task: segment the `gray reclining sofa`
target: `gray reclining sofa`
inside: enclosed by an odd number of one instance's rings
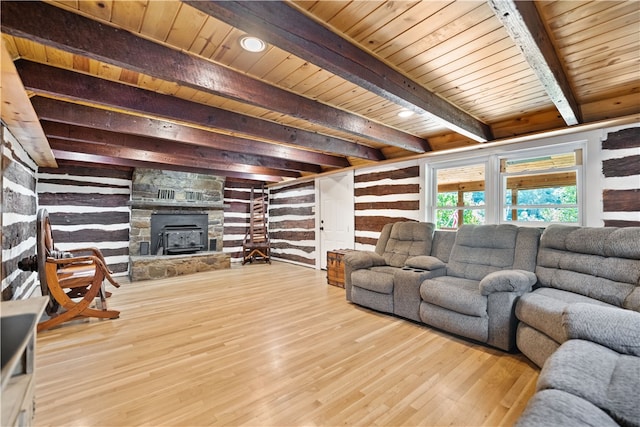
[[[540,230],[508,225],[464,225],[457,232],[435,231],[433,223],[400,222],[385,225],[374,252],[353,251],[344,255],[346,299],[359,305],[431,325],[456,334],[492,345],[507,351],[515,349],[516,320],[513,313],[516,300],[525,292],[529,292],[536,280],[534,270]]]
[[[584,227],[551,225],[540,235],[539,230],[508,225],[463,226],[455,233],[435,230],[431,224],[401,226],[393,233],[394,224],[384,228],[374,254],[353,251],[345,255],[345,280],[348,300],[360,305],[415,320],[507,350],[512,350],[515,324],[517,348],[542,369],[536,390],[516,426],[640,426],[640,241],[640,227]]]
[[[434,224],[421,222],[399,222],[387,224],[383,227],[374,252],[362,251],[347,252],[344,257],[346,299],[356,304],[416,321],[420,321],[419,313],[420,301],[419,287],[424,279],[445,274],[445,265],[455,236],[454,232],[434,232]]]

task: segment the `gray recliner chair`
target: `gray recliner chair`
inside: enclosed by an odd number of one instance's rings
[[[396,222],[384,226],[376,246],[375,252],[365,251],[351,251],[344,255],[345,273],[345,287],[347,300],[362,306],[386,313],[390,313],[416,321],[420,321],[419,314],[420,301],[419,287],[424,279],[445,273],[445,263],[440,259],[431,255],[434,238],[434,224],[421,222]],[[440,252],[446,253],[447,240],[452,242],[454,233],[449,233],[438,237]]]
[[[457,232],[445,274],[424,280],[420,287],[420,320],[428,325],[508,351],[515,349],[515,335],[517,322],[514,312],[516,303],[520,296],[530,291],[537,279],[534,273],[540,232],[538,228],[526,228],[502,223],[502,225],[463,225]]]

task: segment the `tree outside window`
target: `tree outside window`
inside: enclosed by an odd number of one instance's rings
[[[503,221],[510,222],[570,223],[579,223],[577,172],[578,162],[576,153],[572,152],[558,155],[516,160],[501,160],[501,172],[504,184],[503,205]]]
[[[439,169],[436,174],[437,186],[436,211],[436,228],[441,229],[457,229],[463,224],[485,224],[485,164]]]

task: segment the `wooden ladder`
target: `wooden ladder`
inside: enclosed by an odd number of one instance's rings
[[[243,265],[247,262],[252,262],[257,259],[263,260],[270,264],[270,245],[267,227],[267,219],[266,214],[267,198],[263,187],[260,196],[254,194],[254,188],[251,189],[250,208],[249,228],[245,236],[243,244]]]

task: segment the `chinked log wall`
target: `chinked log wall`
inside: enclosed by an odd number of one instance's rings
[[[105,257],[110,269],[116,274],[128,272],[129,258],[129,243],[130,209],[128,205],[131,193],[132,171],[128,168],[110,168],[67,166],[60,162],[59,168],[41,168],[38,173],[38,195],[40,207],[48,210],[53,232],[53,237],[57,248],[61,250],[93,246],[98,247]]]
[[[315,183],[312,181],[295,184],[287,187],[270,189],[268,210],[269,224],[269,234],[271,242],[272,257],[311,266],[315,266],[316,255],[315,250],[316,241],[315,226]]]
[[[232,262],[241,261],[243,257],[242,252],[242,243],[249,226],[249,216],[251,188],[256,187],[256,183],[250,183],[227,178],[225,181],[224,196],[224,217],[223,252],[229,254]]]
[[[604,159],[602,165],[602,171],[605,177],[603,195],[603,212],[605,226],[640,226],[640,157],[638,153],[640,145],[640,126],[621,130],[607,134],[602,146]]]
[[[386,166],[382,168],[368,168],[355,171],[354,201],[355,205],[355,249],[373,250],[383,224],[403,220],[421,220],[420,201],[421,194],[420,189],[421,182],[419,165],[405,162]],[[601,161],[603,177],[600,188],[590,188],[586,199],[603,196],[601,212],[591,213],[592,223],[602,219],[605,226],[640,226],[640,154],[638,150],[640,146],[640,127],[636,126],[608,133],[603,129],[602,151],[598,153],[597,145],[589,144],[589,155]],[[271,190],[272,197],[279,197],[277,212],[270,209],[271,224],[269,230],[278,231],[278,247],[292,251],[309,253],[309,259],[313,259],[312,244],[305,239],[315,239],[312,224],[315,219],[314,212],[315,203],[301,205],[302,199],[292,197],[296,191],[308,187],[310,193],[314,183],[296,183]],[[297,221],[309,220],[304,232],[288,231],[284,216],[286,212],[298,216]],[[272,228],[275,220],[279,224],[276,229]],[[288,226],[295,227],[290,221]],[[308,264],[316,265],[309,260]],[[272,207],[276,201],[272,200]]]
[[[62,169],[40,170],[40,181],[36,195],[36,165],[4,126],[2,130],[2,220],[2,289],[3,299],[28,297],[38,286],[35,273],[23,272],[16,267],[19,259],[35,254],[35,232],[37,201],[39,196],[41,206],[50,208],[54,229],[77,222],[80,228],[56,234],[57,245],[84,246],[91,242],[85,236],[86,230],[102,230],[103,246],[108,254],[111,268],[125,272],[128,252],[128,238],[117,234],[127,232],[130,172],[108,169],[69,167],[68,174]],[[404,219],[419,219],[419,190],[420,182],[418,166],[391,165],[384,169],[362,169],[355,172],[356,248],[372,248],[382,226],[387,222]],[[640,143],[640,127],[635,127],[605,134],[602,144],[602,172],[604,177],[602,191],[604,224],[610,226],[640,225],[640,174],[638,158]],[[269,210],[273,256],[315,266],[315,189],[313,181],[272,189]],[[227,180],[225,191],[224,236],[224,251],[231,253],[235,260],[241,260],[242,240],[247,228],[251,185]],[[93,215],[86,216],[80,213],[91,208]],[[87,191],[92,188],[100,189],[95,192]],[[57,215],[67,209],[67,214]]]
[[[412,165],[398,168],[398,165],[374,170],[368,169],[356,171],[354,191],[355,201],[355,248],[362,250],[373,250],[383,226],[388,223],[392,222],[412,220],[420,221],[420,170],[418,165]]]
[[[37,165],[8,130],[3,125],[0,130],[2,143],[2,276],[2,300],[21,299],[28,297],[38,287],[37,274],[23,271],[18,268],[18,260],[34,255],[36,251],[36,212],[37,208],[36,179]]]

